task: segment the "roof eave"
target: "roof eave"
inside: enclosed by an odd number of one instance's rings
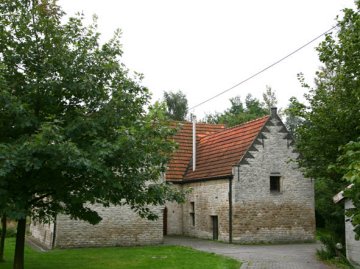
[[[213,180],[228,179],[233,179],[233,175],[232,174],[228,174],[228,175],[215,176],[209,177],[200,178],[186,179],[174,181],[168,180],[166,181],[168,182],[180,184],[192,183],[197,182],[209,181]]]
[[[345,198],[347,198],[344,195],[344,191],[341,191],[334,196],[333,197],[333,202],[336,203],[340,202],[341,201]],[[347,186],[346,189],[350,189],[352,188],[354,184],[351,184]]]

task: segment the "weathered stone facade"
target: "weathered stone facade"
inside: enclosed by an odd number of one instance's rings
[[[309,241],[314,240],[315,230],[314,185],[312,180],[304,178],[295,161],[298,155],[294,150],[292,139],[278,116],[274,114],[268,120],[249,147],[244,155],[232,169],[232,178],[199,179],[188,182],[182,182],[178,185],[185,189],[192,189],[187,196],[186,203],[182,205],[167,205],[172,214],[177,216],[176,224],[170,219],[171,215],[168,215],[168,228],[169,234],[179,234],[210,239],[214,238],[214,216],[217,216],[218,239],[224,241],[231,241],[241,243]],[[271,177],[279,182],[271,186]],[[179,227],[179,220],[182,220],[182,227]],[[228,196],[231,191],[231,204]],[[237,143],[235,138],[233,143]],[[195,222],[191,219],[195,217]]]
[[[53,247],[54,235],[54,222],[50,223],[40,223],[33,221],[32,221],[30,225],[30,230],[32,237],[39,241],[42,244],[48,248],[52,248]]]
[[[304,178],[295,161],[298,156],[293,147],[293,141],[274,109],[271,115],[228,129],[223,126],[214,126],[207,124],[199,124],[198,129],[196,167],[192,168],[191,151],[191,124],[185,123],[175,140],[179,143],[179,148],[171,162],[166,177],[167,182],[173,182],[175,187],[187,191],[185,204],[167,203],[164,213],[160,207],[153,208],[160,218],[155,222],[142,219],[128,207],[107,207],[93,206],[103,219],[99,224],[94,226],[84,222],[71,220],[67,216],[59,215],[53,225],[32,225],[31,229],[32,235],[50,247],[119,246],[158,244],[163,241],[163,233],[171,235],[181,235],[239,243],[308,241],[314,239],[315,230],[314,185],[312,180]]]
[[[228,241],[229,227],[229,202],[228,198],[229,180],[211,180],[213,181],[196,182],[183,185],[185,190],[192,190],[187,196],[186,202],[183,206],[183,235],[208,239],[213,239],[213,226],[212,219],[217,216],[218,220],[218,239],[224,241]]]
[[[58,215],[55,223],[49,224],[32,223],[30,230],[32,236],[50,248],[55,247],[63,248],[78,247],[115,246],[146,245],[162,243],[163,239],[162,214],[162,210],[160,207],[152,208],[154,212],[158,214],[159,219],[155,221],[151,221],[140,217],[127,206],[117,206],[103,207],[99,205],[95,205],[91,207],[98,212],[103,219],[98,225],[92,225],[83,221],[75,221],[64,215]]]
[[[261,133],[257,141],[248,152],[248,158],[239,166],[234,169],[233,238],[234,242],[268,242],[313,240],[315,231],[314,198],[314,188],[312,180],[305,179],[294,161],[299,156],[294,151],[287,134],[278,118],[272,118],[265,126],[265,132]],[[270,180],[271,175],[279,180],[279,189],[271,191]]]
[[[169,202],[166,204],[167,214],[167,220],[165,224],[168,226],[165,228],[167,236],[168,235],[179,235],[183,234],[183,205],[175,202]],[[183,188],[179,185],[173,185],[179,189]]]

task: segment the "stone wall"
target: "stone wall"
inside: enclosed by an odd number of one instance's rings
[[[314,186],[311,180],[305,179],[294,161],[299,155],[293,151],[292,142],[278,118],[273,117],[257,140],[247,156],[239,167],[234,168],[233,217],[233,241],[246,243],[259,242],[307,241],[314,239],[315,227],[314,198]],[[270,176],[280,177],[280,191],[270,191]]]
[[[105,208],[100,205],[93,205],[91,208],[98,212],[103,219],[98,225],[92,225],[86,222],[72,219],[65,215],[58,215],[56,221],[56,233],[54,246],[62,248],[80,247],[115,246],[125,246],[142,245],[159,244],[163,242],[163,210],[159,207],[150,207],[160,218],[154,222],[140,217],[127,206],[112,206]],[[37,239],[47,245],[51,246],[50,240],[52,236],[53,224],[49,226],[35,223],[31,225],[31,234]]]
[[[345,224],[346,246],[346,253],[347,257],[351,262],[357,264],[355,265],[360,266],[360,241],[355,240],[355,234],[353,230],[354,228],[351,222],[346,220]],[[350,201],[352,200],[346,200],[345,205],[345,209],[349,209],[354,207],[352,202]]]
[[[183,220],[183,205],[175,202],[168,202],[166,203],[167,213],[167,235],[182,235],[183,233],[183,224],[182,226]],[[182,185],[175,185],[174,183],[174,187],[178,189],[182,189]]]
[[[32,221],[30,225],[30,232],[31,236],[47,247],[52,248],[53,239],[54,233],[54,223],[50,223],[46,224],[33,221]]]
[[[229,184],[229,180],[226,179],[222,180],[216,180],[186,184],[183,186],[184,190],[191,190],[187,195],[186,202],[182,205],[183,219],[182,217],[183,235],[208,239],[213,239],[213,231],[212,216],[218,216],[218,239],[222,241],[228,241],[229,233],[229,202],[228,198]],[[195,219],[195,225],[193,225],[192,214],[193,212]]]

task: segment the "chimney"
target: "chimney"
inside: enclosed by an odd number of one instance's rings
[[[193,142],[192,144],[193,154],[192,158],[193,162],[193,171],[195,171],[196,167],[196,116],[194,115],[193,114],[191,118],[192,120],[192,125],[193,129],[192,134]]]
[[[277,116],[277,107],[272,107],[271,110],[271,115],[272,117]]]

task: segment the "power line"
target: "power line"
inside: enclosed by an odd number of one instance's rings
[[[312,43],[329,32],[336,28],[339,25],[335,25],[320,35],[314,38],[300,47],[268,66],[262,69],[261,70],[245,79],[229,88],[202,102],[188,109],[190,110],[194,109],[216,98],[233,89],[248,81],[264,72],[283,61],[299,51]]]

